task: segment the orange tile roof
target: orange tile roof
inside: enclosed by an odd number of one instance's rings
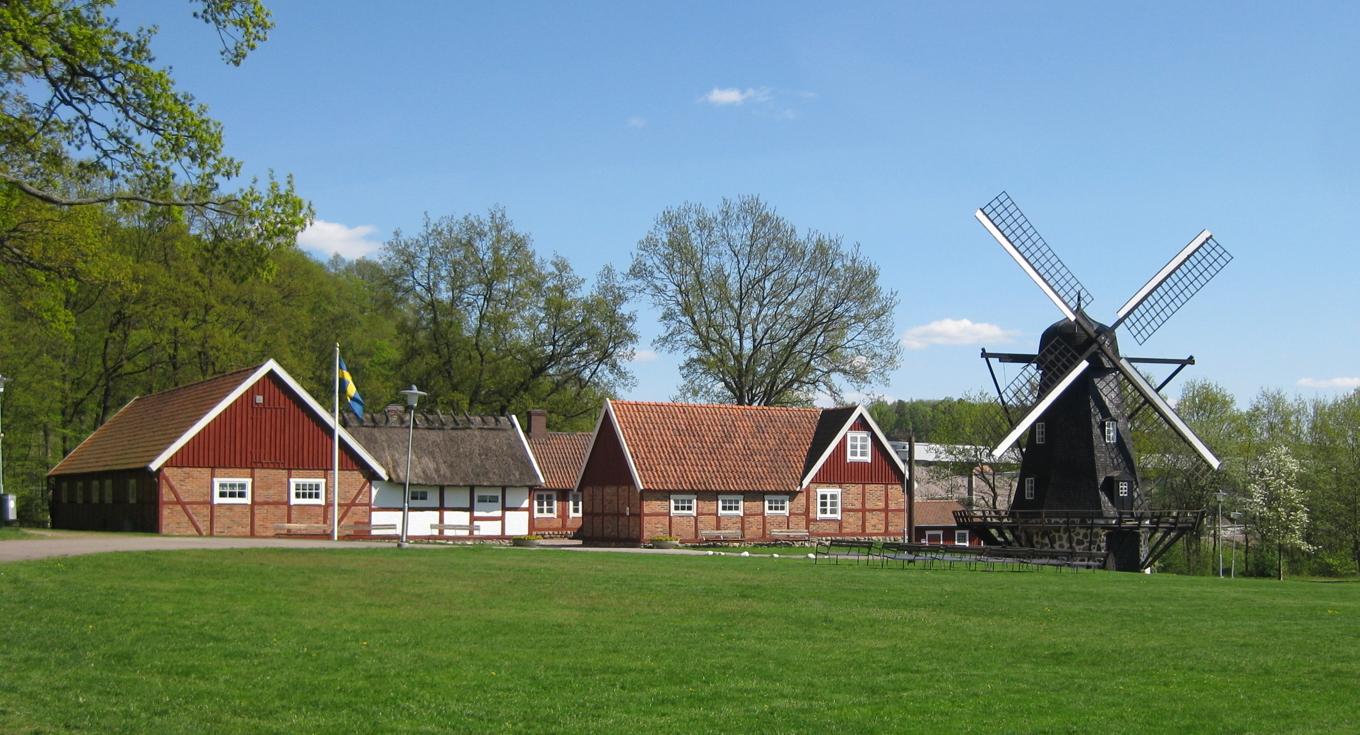
[[[952,512],[965,509],[959,502],[950,500],[942,501],[918,501],[914,503],[914,522],[916,526],[945,527],[957,526]]]
[[[612,410],[645,490],[767,491],[786,492],[798,490],[803,476],[854,410],[700,404],[611,401]],[[840,421],[833,429],[826,426]]]
[[[528,435],[527,439],[544,479],[544,487],[556,489],[574,489],[586,457],[592,436],[590,432],[549,432],[539,435]]]
[[[57,475],[146,467],[254,372],[260,368],[256,365],[184,386],[135,398],[102,425],[54,467],[48,474]]]

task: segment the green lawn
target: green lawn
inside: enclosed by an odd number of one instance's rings
[[[29,538],[35,537],[21,528],[10,526],[0,526],[0,541],[7,540],[11,540]]]
[[[801,559],[642,555],[466,547],[343,551],[233,550],[115,554],[0,565],[0,732],[660,732],[1355,732],[1360,730],[1360,584],[1231,580],[1107,573],[920,571],[817,565]]]

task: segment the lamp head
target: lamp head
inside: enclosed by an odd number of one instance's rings
[[[408,388],[399,392],[404,397],[407,407],[412,410],[415,409],[421,397],[428,395],[427,393],[419,390],[414,384]]]

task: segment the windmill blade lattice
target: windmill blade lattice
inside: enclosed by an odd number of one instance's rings
[[[1085,308],[1094,301],[1092,296],[1045,241],[1005,191],[980,209],[999,231],[1009,240],[1035,271],[1066,304],[1074,312],[1078,305]]]
[[[1141,345],[1204,286],[1218,274],[1232,259],[1232,255],[1210,235],[1204,243],[1149,293],[1143,301],[1125,316],[1120,319]]]
[[[1184,497],[1189,488],[1216,488],[1220,481],[1220,472],[1204,461],[1192,447],[1149,406],[1144,406],[1145,401],[1142,395],[1126,377],[1119,375],[1118,380],[1102,386],[1101,391],[1107,401],[1119,400],[1128,411],[1128,422],[1144,483],[1165,495]],[[1107,393],[1112,390],[1120,392],[1117,397]]]

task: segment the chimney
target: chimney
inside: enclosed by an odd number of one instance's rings
[[[539,436],[547,433],[547,414],[546,410],[540,409],[532,409],[528,411],[528,434],[532,436]]]

